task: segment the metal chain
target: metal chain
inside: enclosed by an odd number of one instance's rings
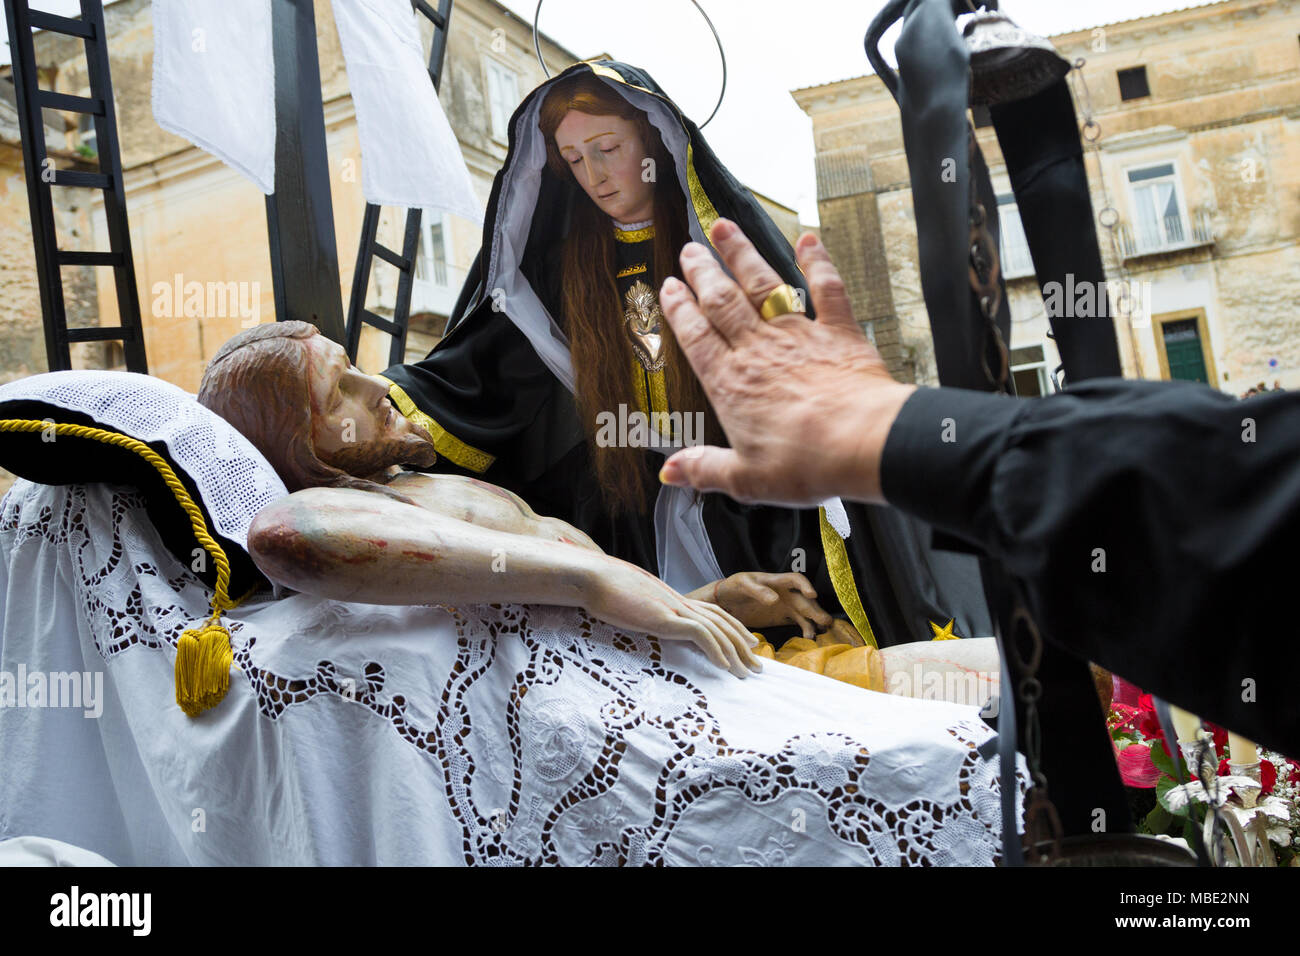
[[[1051,866],[1059,857],[1063,830],[1057,809],[1050,798],[1047,779],[1041,768],[1041,726],[1038,714],[1038,702],[1042,694],[1042,683],[1035,677],[1042,658],[1043,642],[1032,617],[1017,594],[1010,625],[1010,632],[1003,643],[1005,651],[1014,663],[1014,670],[1020,674],[1015,690],[1024,710],[1024,752],[1033,786],[1026,797],[1024,842],[1029,851],[1026,858],[1028,863]],[[1030,638],[1028,655],[1022,654],[1018,639],[1023,630]],[[1050,844],[1046,852],[1036,849],[1044,843]]]
[[[984,321],[984,335],[980,351],[981,367],[989,384],[1004,394],[1011,394],[1009,375],[1009,351],[995,319],[1001,304],[1000,257],[987,226],[988,219],[987,212],[972,187],[969,220],[969,282],[979,304]],[[968,169],[974,170],[977,145],[973,128],[968,123]],[[999,368],[996,377],[989,367],[988,360],[991,345],[999,355]]]
[[[1059,858],[1062,829],[1057,809],[1049,797],[1047,779],[1041,768],[1041,725],[1038,714],[1038,702],[1042,693],[1042,683],[1035,677],[1042,658],[1043,646],[1037,627],[1017,594],[1010,624],[1010,632],[1003,643],[1019,677],[1014,691],[1024,711],[1023,746],[1033,786],[1026,798],[1025,818],[1025,841],[1031,852],[1044,843],[1050,842],[1046,853],[1040,852],[1029,862],[1050,865]],[[972,187],[970,215],[970,257],[969,282],[979,304],[985,325],[980,357],[986,380],[998,391],[1011,395],[1008,347],[997,325],[996,317],[1001,304],[1000,259],[988,226],[987,213]],[[968,124],[969,168],[974,171],[977,146],[974,130]],[[1016,639],[1023,628],[1030,638],[1028,659],[1022,653]],[[995,348],[1000,360],[997,375],[988,366],[989,345]]]

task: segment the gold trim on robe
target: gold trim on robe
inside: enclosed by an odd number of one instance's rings
[[[873,647],[879,647],[875,637],[859,595],[853,575],[844,541],[830,524],[824,508],[818,507],[821,535],[828,572],[840,604],[866,643]]]
[[[650,410],[654,412],[660,412],[666,415],[670,410],[666,388],[665,369],[648,374],[649,384]]]
[[[649,404],[647,394],[647,387],[645,369],[633,354],[630,363],[631,374],[635,395],[638,410],[645,414],[649,414]]]
[[[494,456],[471,446],[451,434],[429,415],[418,408],[406,392],[390,380],[381,375],[377,376],[388,384],[390,398],[404,416],[428,432],[438,453],[457,465],[479,473],[484,472],[495,460]]]
[[[665,436],[671,438],[672,426],[668,416],[669,409],[664,370],[648,374],[635,356],[631,360],[630,365],[636,400],[637,409],[648,416],[655,412],[663,413],[659,421],[659,432]],[[652,425],[655,419],[649,418]]]
[[[645,241],[654,238],[655,232],[654,226],[652,225],[640,229],[626,230],[615,228],[614,233],[614,238],[619,242],[627,244],[633,244]]]

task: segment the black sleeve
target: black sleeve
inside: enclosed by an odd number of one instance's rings
[[[888,436],[881,464],[882,490],[889,503],[979,546],[1023,582],[1043,636],[1210,720],[1294,755],[1300,752],[1300,697],[1291,686],[1300,667],[1289,602],[1295,583],[1300,535],[1300,393],[1273,393],[1240,402],[1202,385],[1104,379],[1083,383],[1049,398],[1021,400],[956,389],[920,389],[906,402]]]

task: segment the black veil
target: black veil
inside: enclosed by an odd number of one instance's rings
[[[612,517],[605,511],[572,394],[573,378],[562,316],[557,315],[559,251],[579,188],[571,177],[564,181],[546,169],[545,145],[537,122],[541,103],[554,83],[582,72],[594,73],[648,115],[672,155],[692,238],[708,247],[707,230],[719,216],[734,220],[786,283],[808,291],[792,248],[751,193],[720,162],[696,126],[643,70],[613,60],[578,63],[529,92],[510,118],[507,158],[494,180],[484,221],[483,241],[448,322],[446,335],[422,362],[387,369],[391,398],[403,413],[428,428],[442,457],[436,469],[480,477],[520,494],[538,513],[561,518],[581,528],[608,552],[642,566],[682,591],[739,571],[803,571],[813,583],[824,608],[873,633],[880,646],[931,638],[936,627],[953,621],[956,634],[979,637],[993,633],[974,557],[931,550],[929,528],[888,509],[832,501],[826,509],[794,509],[743,505],[725,496],[662,487],[653,515]],[[653,475],[663,461],[663,453],[647,449],[644,464]],[[766,634],[775,644],[794,630]],[[818,467],[816,449],[809,449],[809,468]]]

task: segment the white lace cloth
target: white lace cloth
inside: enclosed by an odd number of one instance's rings
[[[207,591],[161,546],[136,492],[104,485],[45,487],[19,480],[0,508],[0,672],[103,672],[102,715],[91,720],[80,707],[0,707],[0,839],[30,834],[65,841],[123,864],[990,864],[999,853],[999,786],[995,764],[974,750],[992,735],[973,708],[876,694],[769,661],[762,675],[743,682],[716,670],[695,648],[617,631],[578,611],[538,606],[376,607],[297,596],[240,607],[229,616],[236,666],[226,701],[193,721],[173,703],[173,647],[181,630],[206,614]]]
[[[264,506],[289,493],[277,473],[251,442],[221,417],[198,403],[193,395],[164,380],[140,373],[93,370],[74,370],[36,374],[0,386],[0,401],[36,401],[88,415],[96,422],[141,441],[165,443],[174,463],[192,479],[216,531],[227,539],[243,545],[254,517]]]

